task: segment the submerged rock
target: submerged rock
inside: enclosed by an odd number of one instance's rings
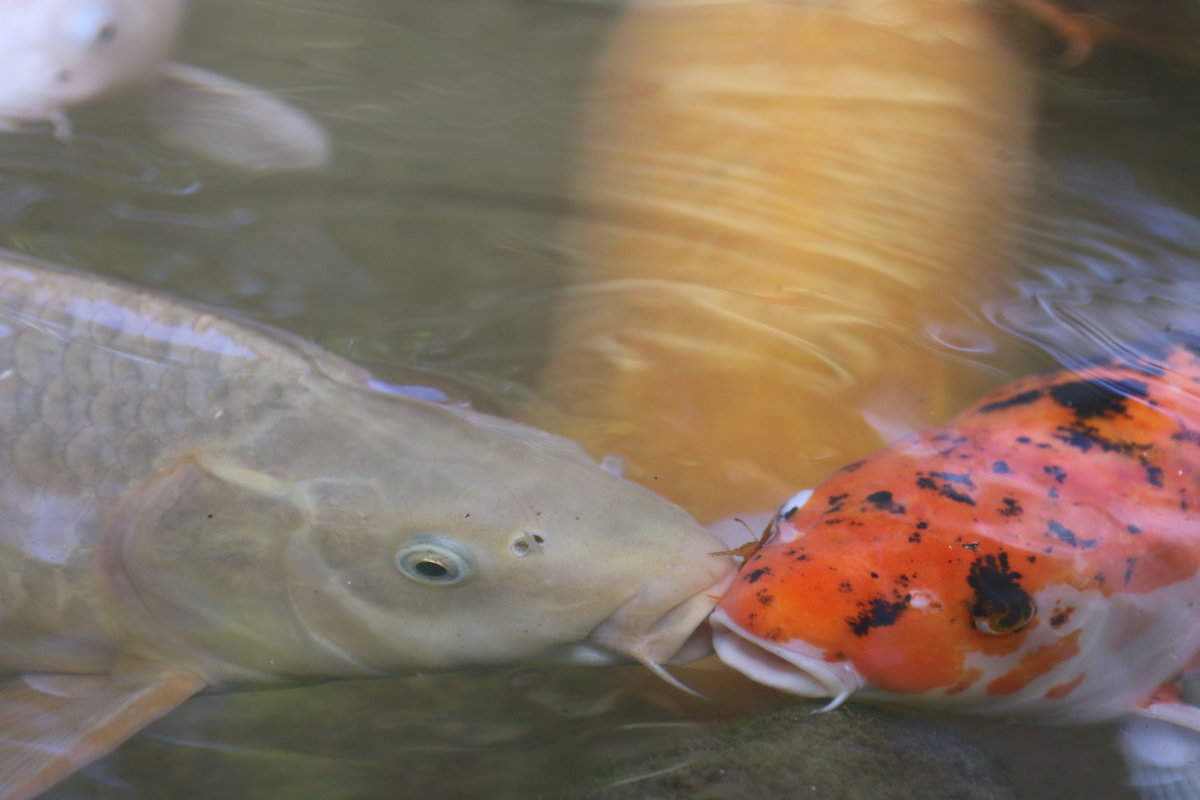
[[[807,704],[756,714],[738,722],[718,725],[646,756],[615,765],[593,777],[568,797],[591,800],[743,800],[754,797],[897,800],[994,800],[1017,797],[1009,773],[998,761],[934,724],[862,706],[847,707],[826,715],[809,713],[818,706]]]

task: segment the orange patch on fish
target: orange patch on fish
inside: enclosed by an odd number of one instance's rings
[[[945,690],[946,696],[953,696],[969,689],[983,676],[984,672],[980,667],[974,667],[965,671],[962,678],[953,686]]]
[[[1061,663],[1074,657],[1080,652],[1079,641],[1080,630],[1075,630],[1070,634],[1054,642],[1027,653],[1013,670],[988,683],[986,687],[987,693],[993,695],[1011,694],[1025,688],[1032,681],[1050,672]]]
[[[1051,700],[1056,700],[1064,698],[1071,694],[1086,679],[1087,673],[1083,672],[1071,680],[1063,683],[1057,684],[1046,691],[1045,698]]]

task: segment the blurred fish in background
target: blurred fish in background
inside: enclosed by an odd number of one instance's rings
[[[330,138],[321,123],[269,92],[195,66],[168,61],[187,11],[187,0],[0,0],[0,131],[18,131],[39,123],[52,123],[55,135],[65,140],[73,133],[67,110],[116,94],[137,90],[145,98],[150,122],[172,143],[222,163],[253,170],[310,169],[325,166],[331,154]]]

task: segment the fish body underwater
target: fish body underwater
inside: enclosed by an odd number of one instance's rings
[[[830,708],[849,697],[919,704],[1010,718],[1084,722],[1135,715],[1174,723],[1182,735],[1200,729],[1200,712],[1179,700],[1173,681],[1195,668],[1200,648],[1200,528],[1196,522],[1200,471],[1200,355],[1195,342],[1175,344],[1018,381],[987,395],[944,426],[913,435],[839,471],[817,488],[786,503],[772,522],[764,545],[747,560],[712,618],[716,651],[724,662],[759,681],[805,697],[831,698]],[[1190,756],[1163,774],[1138,778],[1144,784],[1162,785],[1196,780],[1199,749],[1190,735]]]
[[[60,139],[72,133],[67,110],[126,90],[138,89],[146,96],[149,118],[167,137],[214,160],[250,169],[300,169],[324,166],[331,154],[329,137],[319,122],[266,91],[198,67],[168,61],[186,14],[187,0],[0,0],[0,130],[19,130],[31,123],[52,122]]]
[[[518,423],[381,390],[365,371],[289,334],[103,279],[6,255],[0,261],[0,664],[13,678],[0,685],[0,799],[28,798],[198,692],[545,659],[598,663],[638,660],[656,669],[689,645],[730,575],[732,560],[709,555],[720,543],[679,508],[600,468],[576,444]]]

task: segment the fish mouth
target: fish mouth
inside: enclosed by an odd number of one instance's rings
[[[685,664],[712,653],[711,638],[705,621],[734,576],[732,571],[715,583],[659,614],[652,613],[661,607],[653,598],[636,595],[628,599],[617,610],[598,625],[584,640],[558,648],[555,652],[556,657],[575,663],[598,664],[640,663],[677,688],[692,694],[697,694],[665,670],[663,664]]]
[[[842,704],[852,693],[863,687],[865,683],[856,670],[849,663],[832,663],[822,659],[820,649],[797,641],[788,642],[786,646],[762,638],[744,629],[730,618],[724,609],[719,609],[708,619],[712,629],[713,647],[721,661],[755,681],[792,694],[810,698],[833,698],[821,710],[831,710]]]

